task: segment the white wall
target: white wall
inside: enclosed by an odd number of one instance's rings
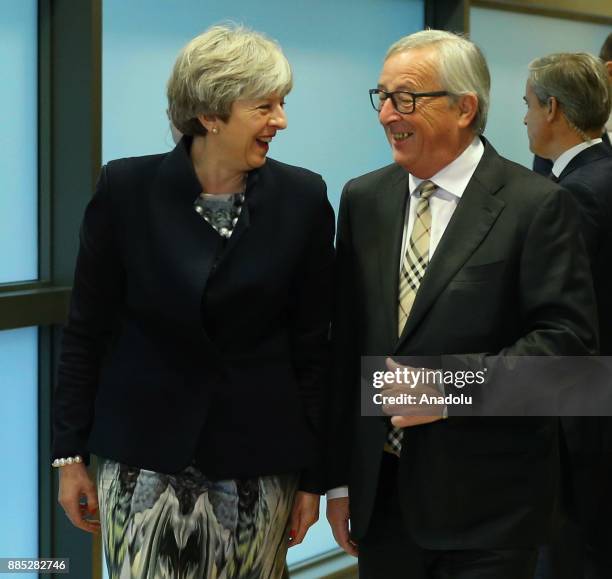
[[[531,168],[533,156],[530,152],[523,118],[526,111],[522,98],[524,94],[529,62],[538,57],[554,52],[572,52],[583,51],[598,54],[603,42],[611,30],[609,26],[527,14],[472,7],[470,13],[470,36],[484,51],[491,71],[492,83],[490,115],[485,135],[502,155]]]

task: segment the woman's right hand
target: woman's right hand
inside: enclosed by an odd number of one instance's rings
[[[88,473],[86,466],[82,463],[63,466],[59,468],[59,487],[58,500],[73,525],[85,531],[93,533],[99,532],[101,522],[87,518],[96,515],[98,508],[97,490]],[[81,497],[85,497],[85,504],[81,503]]]

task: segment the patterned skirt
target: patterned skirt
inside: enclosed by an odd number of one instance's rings
[[[284,576],[285,561],[288,544],[288,524],[298,479],[297,475],[267,476],[247,479],[212,481],[192,465],[179,474],[168,475],[126,466],[110,460],[102,460],[98,472],[98,493],[103,540],[110,579],[279,579]]]

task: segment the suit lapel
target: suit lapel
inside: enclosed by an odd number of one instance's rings
[[[388,185],[383,186],[377,191],[378,234],[379,267],[383,300],[382,309],[385,316],[385,323],[389,336],[389,344],[394,344],[397,339],[398,317],[398,293],[400,256],[406,205],[409,196],[408,183],[408,173],[400,167],[397,167]]]
[[[585,165],[606,157],[610,157],[610,147],[602,142],[585,149],[572,158],[560,175],[558,179],[560,181],[562,180],[575,170]]]
[[[461,199],[444,233],[422,280],[415,301],[403,332],[397,344],[398,349],[417,327],[440,294],[485,238],[505,205],[503,201],[493,195],[503,186],[503,168],[497,154],[487,142],[484,154]]]

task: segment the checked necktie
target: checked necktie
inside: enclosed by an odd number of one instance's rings
[[[400,273],[399,290],[398,335],[401,335],[413,305],[419,287],[426,270],[429,260],[429,250],[431,226],[431,215],[429,199],[437,187],[433,182],[426,180],[421,183],[417,190],[420,194],[417,204],[412,232],[403,259]],[[386,449],[399,457],[403,435],[403,430],[391,425],[387,437]]]

